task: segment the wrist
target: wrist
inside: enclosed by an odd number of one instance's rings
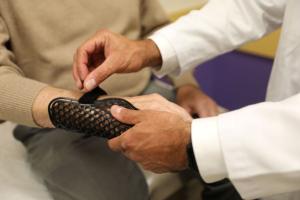
[[[191,142],[191,122],[186,122],[185,129],[184,127],[183,133],[183,137],[184,135],[182,142],[183,140],[183,163],[184,169],[190,168],[189,167],[189,156],[187,150],[187,148]]]
[[[145,40],[139,42],[141,42],[142,50],[143,53],[142,54],[143,62],[144,60],[143,66],[150,66],[156,68],[161,66],[162,64],[162,59],[159,48],[157,46],[154,41],[150,40],[152,39],[147,39]]]
[[[50,87],[46,87],[39,93],[34,102],[32,108],[33,118],[38,126],[46,128],[52,128],[54,127],[49,117],[48,110],[48,106],[50,102],[54,99],[58,97],[65,97],[77,99],[81,97],[82,93],[78,91],[71,91]]]

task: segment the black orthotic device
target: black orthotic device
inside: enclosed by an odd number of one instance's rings
[[[98,96],[107,95],[105,91],[98,87],[97,88],[88,93],[85,94],[78,100],[67,98],[60,97],[55,99],[50,102],[48,109],[49,115],[52,122],[55,127],[68,130],[77,132],[83,134],[88,137],[93,136],[103,137],[109,139],[116,137],[120,135],[127,130],[133,125],[125,124],[117,120],[111,115],[110,108],[114,105],[118,105],[126,108],[131,109],[137,110],[132,104],[125,100],[120,98],[104,98],[100,100],[97,100]]]

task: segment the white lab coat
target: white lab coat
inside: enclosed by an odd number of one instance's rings
[[[226,52],[236,48],[249,41],[257,39],[282,26],[282,33],[268,89],[267,102],[263,103],[211,118],[194,120],[192,124],[192,139],[196,160],[202,177],[208,182],[213,182],[228,176],[244,199],[251,199],[263,197],[277,194],[300,191],[300,93],[300,44],[300,0],[211,0],[201,11],[194,11],[174,23],[155,33],[151,38],[157,45],[161,52],[163,60],[163,65],[157,74],[162,75],[169,73],[177,73]],[[300,199],[300,196],[286,195],[275,199]]]

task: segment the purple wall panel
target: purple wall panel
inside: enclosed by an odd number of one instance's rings
[[[201,65],[195,70],[195,75],[203,90],[217,101],[222,106],[230,110],[238,109],[247,105],[253,104],[264,101],[265,99],[266,90],[273,61],[271,59],[267,59],[247,54],[234,51],[223,55]]]

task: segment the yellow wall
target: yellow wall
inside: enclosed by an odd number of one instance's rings
[[[265,37],[264,38],[254,42],[251,42],[245,45],[240,48],[240,51],[260,56],[270,58],[274,58],[277,47],[280,34],[280,30],[278,30],[274,32]],[[202,7],[200,6],[196,7],[184,9],[170,14],[170,18],[174,21],[181,16],[186,14],[191,10],[195,9],[199,9]]]
[[[270,58],[274,58],[275,56],[276,50],[278,45],[278,41],[280,36],[280,30],[278,30],[274,32],[263,38],[259,40],[254,42],[249,42],[251,43],[247,44],[240,48],[241,51],[248,53],[254,54],[265,57]]]

